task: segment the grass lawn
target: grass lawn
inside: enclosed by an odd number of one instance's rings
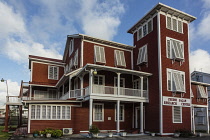
[[[2,132],[2,131],[4,128],[4,126],[0,126],[0,140],[8,140],[8,138],[12,135],[6,132]]]

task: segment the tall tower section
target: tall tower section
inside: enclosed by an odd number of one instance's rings
[[[133,51],[133,66],[134,70],[140,70],[138,71],[148,72],[154,74],[148,79],[149,99],[149,103],[145,104],[145,131],[151,131],[159,133],[161,135],[167,135],[173,133],[177,130],[182,129],[191,130],[191,109],[190,86],[191,88],[190,79],[189,56],[189,23],[196,19],[196,18],[188,14],[163,4],[159,3],[143,17],[134,25],[127,32],[133,34],[133,45],[136,47]]]

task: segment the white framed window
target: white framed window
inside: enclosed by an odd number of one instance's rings
[[[70,120],[71,118],[70,119],[71,106],[67,105],[48,105],[45,104],[41,105],[31,105],[31,119],[34,120]]]
[[[137,32],[137,40],[138,40],[145,36],[151,32],[153,31],[153,19],[151,19],[146,22],[141,26],[139,28]]]
[[[78,65],[78,50],[76,50],[74,57],[74,65],[76,69]]]
[[[104,87],[105,83],[105,76],[103,75],[94,75],[93,80],[93,93],[104,93],[105,91],[105,85]]]
[[[167,58],[179,60],[183,60],[184,58],[184,45],[183,41],[181,41],[167,37],[166,40],[167,55],[166,53],[167,57]]]
[[[115,50],[115,65],[118,66],[126,67],[126,63],[124,53],[124,51]]]
[[[172,113],[173,119],[173,123],[182,123],[182,107],[178,106],[173,106],[173,112],[172,110],[173,115]]]
[[[95,61],[97,63],[106,63],[105,54],[105,52],[104,47],[98,46],[95,45],[94,47]]]
[[[120,87],[125,87],[125,78],[120,78]],[[117,83],[118,85],[118,81],[117,77],[114,77],[114,87],[118,87],[118,86]]]
[[[69,45],[69,57],[71,55],[74,49],[74,39],[71,39]]]
[[[177,92],[185,92],[185,72],[181,71],[179,71],[171,69],[167,69],[167,87],[168,91]]]
[[[104,104],[100,103],[93,103],[93,121],[104,121]]]
[[[205,87],[201,85],[197,85],[197,97],[200,98],[208,98],[208,94],[206,90],[206,87]]]
[[[142,46],[144,47],[139,48],[139,52],[137,61],[137,65],[144,63],[146,63],[148,59],[147,56],[147,45]]]
[[[172,15],[167,15],[166,18],[166,28],[180,33],[183,33],[183,23],[180,18],[179,20],[177,17],[170,16]]]
[[[59,67],[55,66],[48,66],[48,79],[58,80],[59,72]]]
[[[120,121],[124,121],[124,105],[120,105],[119,115],[119,119]],[[115,121],[117,121],[117,105],[115,105]]]
[[[72,69],[73,63],[73,59],[70,59],[69,64],[69,71],[73,70]]]

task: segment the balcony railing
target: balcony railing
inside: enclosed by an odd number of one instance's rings
[[[20,96],[6,96],[6,104],[20,104],[21,102],[21,98],[18,97]]]

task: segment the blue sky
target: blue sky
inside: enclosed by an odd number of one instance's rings
[[[127,30],[141,18],[145,14],[159,2],[180,10],[197,17],[197,20],[191,23],[190,27],[191,51],[191,70],[201,70],[210,73],[210,46],[210,0],[111,0],[42,0],[0,0],[0,64],[0,78],[8,79],[9,93],[11,95],[17,95],[19,92],[20,80],[29,81],[30,79],[30,73],[28,69],[28,56],[29,54],[55,58],[62,58],[65,43],[67,35],[81,33],[100,38],[114,41],[130,45],[132,45],[132,35],[127,33]],[[6,89],[5,83],[0,83],[0,105],[5,101]]]

